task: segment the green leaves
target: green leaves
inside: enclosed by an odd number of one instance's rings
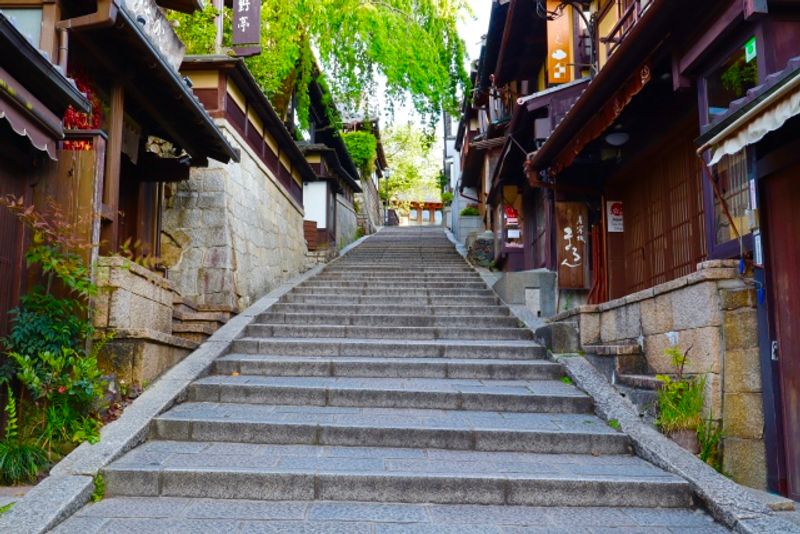
[[[458,95],[467,85],[464,44],[458,35],[456,26],[459,16],[469,10],[463,0],[292,0],[262,0],[261,16],[262,30],[262,54],[246,59],[248,66],[264,92],[269,96],[279,113],[284,113],[296,87],[301,126],[307,124],[307,89],[316,55],[328,76],[335,99],[349,110],[358,111],[384,104],[375,100],[378,84],[385,85],[388,106],[408,95],[416,110],[433,121],[444,110],[456,113]],[[176,25],[176,31],[192,54],[213,53],[214,40],[213,7],[192,15],[170,13],[169,17]],[[222,41],[229,47],[229,34]],[[230,27],[229,19],[225,25],[227,32]]]
[[[368,177],[374,170],[375,161],[377,156],[377,139],[372,133],[364,131],[354,131],[341,134],[350,155],[363,177]]]

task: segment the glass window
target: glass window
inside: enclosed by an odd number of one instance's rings
[[[0,8],[0,12],[8,18],[12,23],[26,38],[33,45],[38,48],[40,44],[42,16],[42,10],[39,8]]]
[[[745,96],[748,90],[754,87],[759,83],[758,76],[758,61],[754,36],[742,46],[738,48],[719,66],[707,77],[708,121],[712,122],[715,118],[724,114],[728,111],[731,102]]]
[[[724,157],[715,167],[714,178],[719,194],[724,200],[730,215],[738,231],[743,235],[749,233],[748,213],[751,207],[750,202],[748,162],[746,149],[736,154]],[[718,196],[714,195],[715,236],[717,244],[722,244],[737,237],[736,233],[731,226],[731,222],[723,209]]]

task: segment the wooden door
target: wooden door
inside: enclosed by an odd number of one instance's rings
[[[800,217],[796,214],[800,203],[800,165],[767,179],[764,188],[766,199],[762,204],[766,217],[768,236],[767,267],[769,280],[774,333],[778,346],[778,364],[780,376],[784,443],[786,454],[786,470],[789,498],[800,499]]]
[[[0,338],[9,333],[10,321],[9,311],[17,306],[21,290],[23,262],[23,244],[24,228],[15,215],[4,207],[0,207]],[[12,194],[18,197],[25,194],[25,181],[0,169],[0,195]]]

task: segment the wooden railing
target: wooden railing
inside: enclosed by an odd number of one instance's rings
[[[606,48],[606,58],[610,57],[624,40],[633,28],[654,2],[654,0],[613,0],[608,7],[601,15],[601,19],[607,16],[611,16],[615,11],[620,14],[617,21],[607,34],[599,38],[600,43],[604,44]]]

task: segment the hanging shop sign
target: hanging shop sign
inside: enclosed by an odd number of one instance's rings
[[[563,289],[587,289],[589,280],[589,266],[587,232],[588,210],[584,202],[556,202],[557,245],[558,273],[558,286]]]
[[[560,0],[547,0],[547,10],[551,13],[559,13],[552,20],[548,19],[546,27],[548,48],[548,60],[547,64],[548,82],[552,84],[559,84],[571,82],[574,78],[573,27],[573,18],[572,9],[567,9]]]
[[[607,231],[610,233],[620,233],[624,232],[623,202],[619,201],[612,201],[610,200],[606,202],[606,211]]]
[[[260,53],[260,16],[261,0],[234,0],[232,17],[233,21],[232,43],[235,52],[237,56],[242,57],[251,56]]]

